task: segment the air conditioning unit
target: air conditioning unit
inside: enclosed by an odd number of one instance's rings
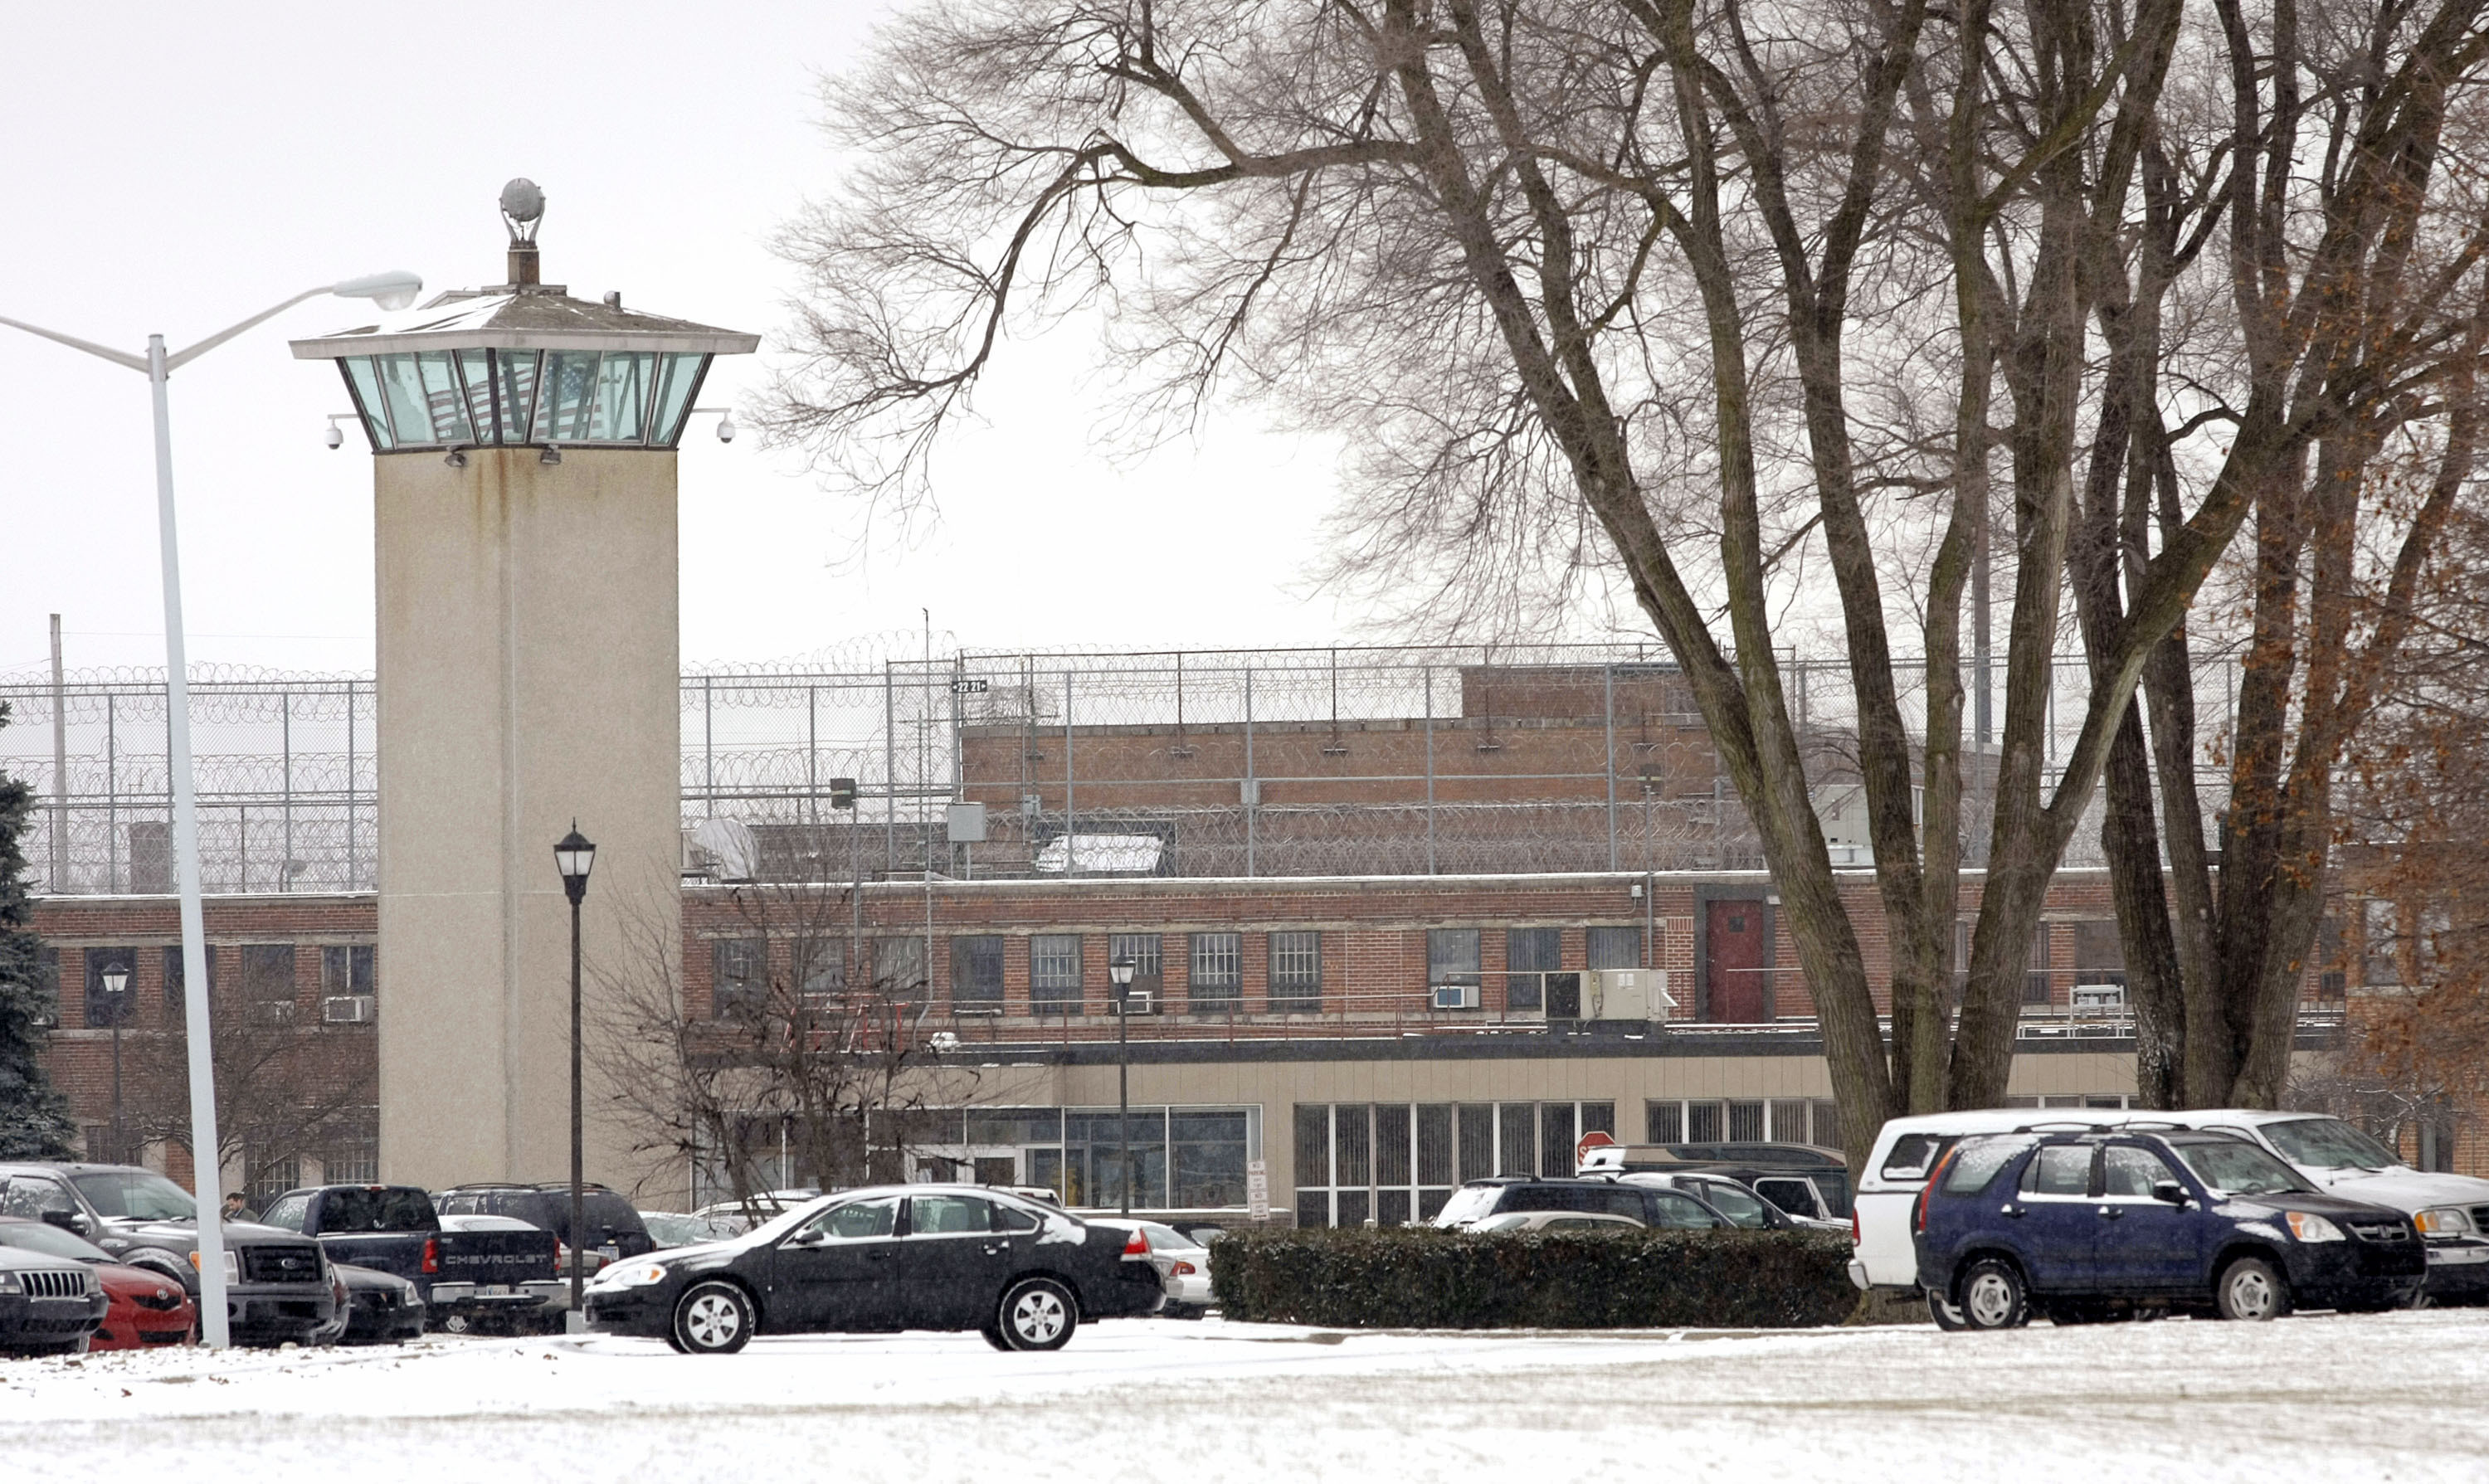
[[[1586,1017],[1598,1020],[1636,1021],[1664,1020],[1673,1017],[1677,1004],[1668,992],[1668,975],[1664,969],[1603,969],[1588,975]]]
[[[1155,987],[1133,985],[1128,989],[1124,1001],[1125,1013],[1129,1014],[1158,1014],[1163,1013],[1161,990]]]
[[[1435,985],[1431,989],[1432,1007],[1437,1010],[1476,1010],[1481,1006],[1480,986],[1476,985]]]
[[[323,1022],[333,1024],[362,1024],[376,1022],[376,998],[369,995],[335,995],[323,997]]]

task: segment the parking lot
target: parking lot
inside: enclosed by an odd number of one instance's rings
[[[2304,1316],[2256,1327],[2186,1321],[1946,1336],[1928,1327],[1797,1331],[1572,1334],[1355,1333],[1209,1322],[1124,1321],[1088,1327],[1061,1354],[997,1355],[973,1334],[765,1338],[733,1357],[678,1357],[657,1341],[430,1339],[404,1347],[309,1352],[152,1352],[0,1362],[0,1455],[28,1475],[133,1476],[156,1470],[222,1478],[492,1479],[814,1478],[1105,1478],[1146,1456],[1151,1478],[1553,1479],[1630,1469],[1633,1477],[2006,1479],[2470,1478],[2489,1452],[2489,1310],[2430,1310],[2365,1317]]]

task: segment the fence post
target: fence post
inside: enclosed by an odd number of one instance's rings
[[[106,690],[106,793],[107,893],[117,895],[120,890],[117,809],[117,695]]]
[[[895,697],[892,662],[885,660],[885,818],[886,830],[885,852],[885,876],[896,868],[896,816],[897,805]]]
[[[50,666],[53,753],[53,802],[49,857],[50,890],[56,894],[69,892],[68,807],[69,791],[66,765],[66,694],[62,644],[61,614],[50,614]]]
[[[1244,671],[1244,770],[1243,797],[1246,834],[1246,875],[1249,879],[1256,874],[1258,786],[1254,766],[1253,671],[1249,665]]]
[[[346,888],[350,893],[356,889],[358,879],[357,868],[357,812],[356,762],[357,741],[355,702],[356,682],[349,680],[346,688],[347,759],[345,788],[347,839],[346,861]]]
[[[1427,874],[1437,874],[1436,833],[1436,792],[1434,732],[1434,717],[1432,705],[1432,667],[1429,661],[1423,669],[1424,717],[1425,814]]]
[[[1073,699],[1073,671],[1068,665],[1064,673],[1065,708],[1065,749],[1064,767],[1066,787],[1064,836],[1066,846],[1064,873],[1068,879],[1076,873],[1076,836],[1075,832],[1073,746],[1074,742]]]
[[[290,892],[293,873],[294,853],[290,728],[291,714],[291,688],[280,691],[282,768],[281,773],[283,827],[282,831],[283,856],[280,866],[279,892]]]
[[[1618,869],[1616,784],[1615,666],[1612,661],[1604,669],[1606,806],[1606,819],[1608,853],[1608,870],[1613,872]]]

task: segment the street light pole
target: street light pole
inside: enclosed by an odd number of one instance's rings
[[[569,833],[554,847],[571,910],[570,1035],[570,1115],[569,1305],[564,1324],[568,1332],[581,1332],[585,1329],[583,1270],[585,1249],[581,914],[584,898],[596,847],[580,834],[575,819]]]
[[[166,648],[171,831],[184,953],[185,1013],[197,1223],[201,1338],[212,1349],[230,1345],[221,1218],[220,1145],[215,1115],[207,968],[186,686],[186,663],[171,460],[167,385],[170,372],[288,308],[324,294],[376,300],[385,309],[404,308],[420,293],[421,279],[411,273],[389,271],[307,290],[177,353],[168,353],[162,335],[151,335],[143,357],[4,316],[0,323],[143,373],[151,384]]]
[[[1137,966],[1128,954],[1118,954],[1110,961],[1108,969],[1118,1021],[1119,1081],[1119,1140],[1121,1159],[1121,1214],[1127,1217],[1130,1215],[1133,1174],[1129,1124],[1129,1038],[1130,987]]]
[[[100,978],[108,999],[112,1037],[112,1148],[110,1158],[117,1163],[127,1161],[121,1047],[123,1027],[129,1007],[124,997],[129,987],[130,977],[129,970],[117,963],[103,969]]]

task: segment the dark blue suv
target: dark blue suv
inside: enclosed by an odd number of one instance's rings
[[[2117,1131],[2032,1132],[1966,1139],[1941,1160],[1920,1198],[1914,1227],[1919,1278],[1945,1327],[2008,1328],[2024,1323],[2035,1311],[2062,1325],[2173,1310],[2247,1321],[2276,1318],[2295,1306],[2377,1310],[2409,1305],[2425,1276],[2425,1250],[2407,1214],[2319,1191],[2261,1149],[2224,1133],[2184,1131],[2144,1133]]]

